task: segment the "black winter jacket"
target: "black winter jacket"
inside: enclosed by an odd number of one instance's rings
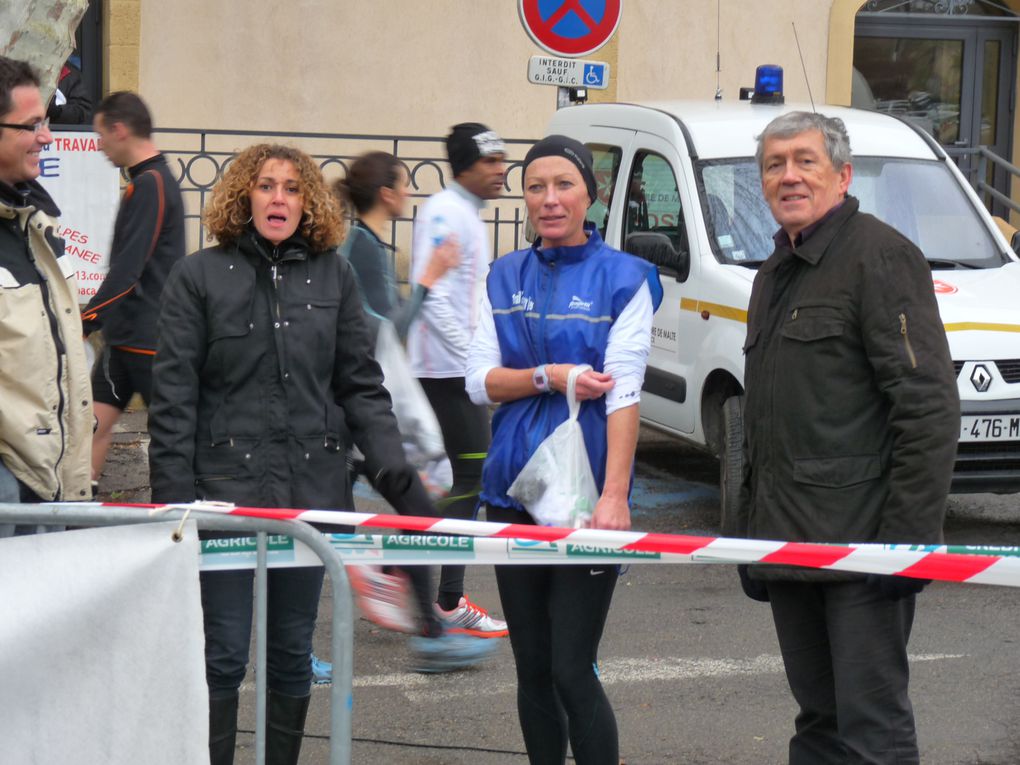
[[[759,539],[822,542],[936,543],[942,540],[942,524],[959,434],[960,410],[954,370],[932,287],[931,271],[921,252],[905,237],[872,216],[859,212],[857,199],[850,197],[795,250],[779,246],[758,272],[752,292],[745,349],[745,459],[744,508],[736,533]],[[839,578],[845,575],[755,566],[751,573],[758,578]]]
[[[330,509],[344,507],[347,484],[344,418],[372,473],[404,464],[403,450],[379,367],[373,358],[355,278],[349,263],[333,250],[314,252],[297,236],[276,247],[249,231],[238,242],[203,250],[176,263],[163,295],[158,346],[153,369],[153,394],[149,414],[151,487],[154,503],[212,499],[253,506]]]

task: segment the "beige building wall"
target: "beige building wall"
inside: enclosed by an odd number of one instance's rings
[[[620,55],[624,70],[620,78],[619,100],[630,101],[668,98],[713,99],[716,88],[716,61],[717,39],[720,56],[720,81],[724,100],[737,100],[740,86],[753,87],[756,66],[776,63],[784,68],[784,87],[787,101],[808,102],[808,90],[795,41],[793,23],[802,48],[807,76],[816,103],[824,103],[830,0],[763,0],[756,2],[738,0],[680,0],[633,0],[625,3],[620,39]]]
[[[370,3],[347,0],[294,0],[285,4],[254,3],[249,0],[110,0],[113,8],[140,3],[138,86],[163,126],[319,132],[437,135],[459,120],[485,121],[506,137],[525,138],[539,135],[555,108],[556,88],[526,82],[528,57],[544,53],[525,33],[518,18],[518,0],[376,0]],[[716,80],[717,3],[710,0],[625,0],[623,18],[614,42],[587,58],[610,62],[613,88],[604,95],[626,101],[666,98],[713,98]],[[722,84],[725,99],[735,99],[740,85],[752,86],[756,64],[773,63],[785,67],[788,99],[808,100],[791,24],[795,18],[815,99],[824,102],[830,0],[720,0]],[[110,37],[111,55],[126,43]]]

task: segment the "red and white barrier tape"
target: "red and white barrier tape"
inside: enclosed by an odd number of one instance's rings
[[[691,562],[714,563],[763,563],[862,573],[888,574],[945,581],[1020,586],[1020,549],[997,547],[951,547],[940,545],[828,544],[771,541],[639,532],[557,528],[531,525],[468,521],[442,518],[371,514],[335,511],[240,507],[223,503],[200,503],[165,506],[251,517],[359,527],[364,526],[433,534],[477,536],[498,539],[519,539],[600,547],[625,553],[646,552],[681,556]],[[158,513],[161,506],[141,505]],[[642,559],[636,556],[628,562],[639,563]],[[108,502],[105,506],[125,506]]]

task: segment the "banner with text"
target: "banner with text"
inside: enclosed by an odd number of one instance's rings
[[[100,149],[98,134],[83,132],[53,132],[53,142],[42,150],[39,181],[53,198],[61,212],[58,233],[65,241],[65,251],[75,257],[80,303],[85,303],[94,295],[108,271],[110,248],[120,192],[120,172],[107,159]]]

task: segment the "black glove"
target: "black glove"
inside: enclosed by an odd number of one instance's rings
[[[770,599],[766,582],[761,580],[752,579],[749,575],[749,566],[746,564],[739,564],[737,568],[742,590],[746,596],[753,600],[760,602],[769,602]]]
[[[416,471],[410,464],[392,466],[378,470],[372,481],[373,486],[394,509],[398,514],[429,517],[439,517]]]
[[[898,601],[906,597],[920,593],[932,580],[890,575],[884,575],[870,574],[866,580],[867,584],[877,588],[883,596],[892,601]]]
[[[392,497],[401,497],[409,490],[417,475],[413,468],[408,463],[381,469],[377,472],[372,481],[374,488],[388,500]]]

